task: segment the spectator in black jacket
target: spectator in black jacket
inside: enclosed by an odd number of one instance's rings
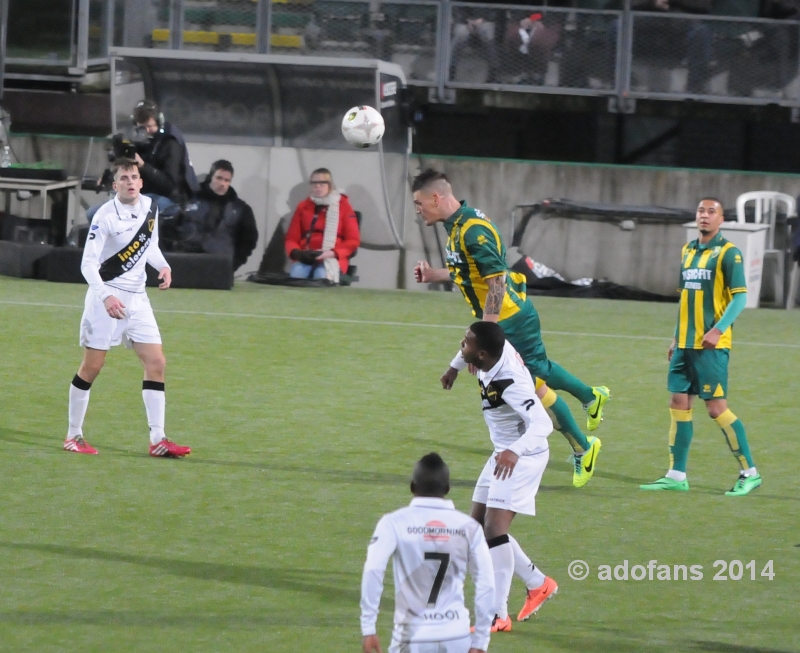
[[[258,232],[252,209],[248,204],[239,198],[231,185],[234,172],[232,164],[226,160],[218,160],[213,163],[207,178],[203,181],[196,199],[185,207],[183,221],[180,230],[182,236],[177,248],[185,251],[224,254],[231,256],[234,271],[245,263],[256,246],[258,239]]]

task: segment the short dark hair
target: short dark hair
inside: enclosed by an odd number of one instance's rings
[[[312,177],[317,174],[327,174],[331,179],[332,181],[332,174],[330,170],[326,168],[318,168],[314,170],[311,173],[310,177]]]
[[[709,196],[705,197],[702,197],[698,202],[698,207],[701,202],[706,201],[712,201],[718,203],[723,211],[724,213],[724,206],[723,202],[719,199],[715,197]]]
[[[233,177],[234,171],[232,164],[227,160],[221,159],[212,163],[209,174],[209,178],[213,177],[214,174],[219,170],[223,170],[229,172]]]
[[[154,119],[158,123],[160,124],[160,112],[157,104],[151,100],[142,100],[133,108],[133,118],[135,123],[140,124],[147,123],[150,118]]]
[[[417,175],[413,180],[411,189],[412,193],[422,190],[431,184],[438,181],[443,181],[449,183],[448,177],[443,173],[430,168],[428,168]]]
[[[468,329],[474,334],[477,348],[485,351],[494,358],[498,358],[502,356],[505,342],[505,337],[503,329],[497,324],[493,322],[483,321],[479,321],[472,324]]]
[[[113,161],[111,166],[112,176],[116,176],[117,172],[121,170],[127,170],[136,169],[139,173],[139,165],[134,159],[122,158],[118,158]]]
[[[424,456],[415,464],[411,484],[412,492],[418,496],[443,497],[449,492],[450,488],[449,468],[438,453],[433,452]]]

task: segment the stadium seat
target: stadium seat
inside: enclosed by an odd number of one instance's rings
[[[49,253],[53,249],[50,245],[35,243],[25,243],[0,240],[0,275],[22,278],[36,278],[41,279],[46,277],[46,259]]]
[[[776,246],[777,209],[779,204],[783,204],[785,208],[785,214],[788,219],[796,216],[796,205],[795,200],[791,195],[773,191],[753,191],[739,195],[736,202],[737,218],[738,223],[746,223],[746,207],[748,203],[754,203],[754,222],[760,224],[768,224],[769,228],[767,233],[766,246],[764,260],[775,259],[775,270],[772,278],[774,293],[774,303],[779,306],[783,306],[785,277],[786,245],[789,241],[789,233],[787,227],[786,238],[780,238]]]

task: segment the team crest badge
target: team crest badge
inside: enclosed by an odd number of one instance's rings
[[[721,250],[721,246],[715,246],[712,251],[711,255],[710,256],[711,258],[715,258],[719,256]]]
[[[151,233],[153,232],[154,228],[154,223],[155,223],[154,219],[149,219],[148,222],[148,228]]]

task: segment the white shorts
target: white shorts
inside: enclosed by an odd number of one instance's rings
[[[504,509],[527,515],[535,515],[535,498],[538,491],[541,479],[549,459],[549,448],[539,453],[520,457],[511,476],[499,481],[494,475],[496,453],[492,454],[484,467],[476,484],[472,499],[473,502],[484,504],[488,508]]]
[[[85,301],[85,306],[80,326],[80,346],[106,351],[115,346],[123,344],[128,348],[132,348],[132,343],[153,344],[162,344],[161,336],[147,294],[130,292],[113,288],[113,295],[119,299],[125,307],[125,317],[120,320],[110,317],[98,295],[89,287]]]
[[[467,636],[462,638],[438,642],[419,642],[403,643],[392,641],[387,653],[468,653],[471,647],[472,636]]]

